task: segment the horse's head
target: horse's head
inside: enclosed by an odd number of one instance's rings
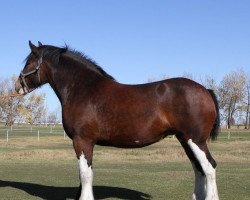
[[[34,90],[40,86],[46,83],[46,79],[44,67],[42,46],[44,46],[39,42],[38,41],[39,46],[37,47],[29,41],[29,45],[31,50],[31,52],[27,58],[26,61],[25,65],[18,79],[15,84],[15,89],[17,93],[22,94],[26,94]]]

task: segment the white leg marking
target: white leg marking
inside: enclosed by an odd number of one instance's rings
[[[78,159],[80,170],[80,177],[82,188],[81,193],[80,200],[94,200],[92,186],[93,178],[93,174],[91,166],[88,166],[87,161],[83,153],[80,157],[79,161]]]
[[[202,175],[201,172],[198,171],[195,166],[193,162],[192,165],[194,170],[195,176],[195,185],[194,192],[192,198],[192,200],[198,200],[205,199],[206,193],[206,181],[205,176]]]
[[[194,143],[193,143],[191,139],[189,141],[188,139],[188,144],[193,152],[196,158],[199,162],[205,174],[206,178],[206,196],[205,200],[217,200],[219,199],[218,194],[216,182],[216,171],[210,163],[206,157],[205,153]]]

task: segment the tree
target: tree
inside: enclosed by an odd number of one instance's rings
[[[34,91],[31,94],[24,97],[12,97],[0,98],[0,121],[5,122],[5,125],[10,126],[14,124],[14,122],[22,123],[24,122],[32,124],[42,122],[42,116],[44,116],[46,112],[45,105],[44,107],[45,94],[41,94],[37,95]],[[15,93],[14,84],[17,78],[14,75],[13,77],[4,79],[0,77],[0,96],[6,96],[11,93]]]
[[[193,75],[193,74],[186,72],[184,72],[181,77],[186,78],[191,80],[195,80],[194,76]]]
[[[1,98],[0,101],[0,109],[1,111],[0,120],[4,122],[6,126],[10,126],[14,124],[15,121],[19,114],[17,111],[18,111],[19,107],[21,107],[24,101],[23,97],[17,97],[13,98],[11,97],[7,97],[5,98]],[[16,77],[14,76],[10,77],[12,78],[6,79],[1,79],[0,82],[0,96],[6,96],[10,93],[13,93],[14,91],[14,82],[16,81]]]
[[[244,90],[246,82],[246,76],[244,71],[242,70],[236,70],[238,71],[233,71],[226,75],[220,83],[220,85],[218,91],[219,97],[220,107],[223,111],[225,120],[226,120],[227,128],[231,128],[231,126],[235,121],[234,116],[236,113],[236,111],[240,110],[242,107],[242,102],[244,98],[245,95]]]
[[[43,116],[46,115],[46,110],[44,102],[45,100],[45,93],[43,93],[39,95],[38,96],[34,90],[28,97],[23,108],[22,107],[20,112],[25,116],[25,122],[31,124],[42,123],[43,121]]]
[[[208,89],[214,90],[213,91],[217,94],[218,94],[218,86],[214,77],[210,75],[206,75],[204,79],[201,80],[201,84]]]
[[[57,124],[61,122],[60,117],[60,115],[61,111],[60,113],[61,110],[59,106],[58,108],[48,114],[47,122],[50,124]]]
[[[244,103],[244,109],[246,113],[245,116],[245,129],[249,129],[250,127],[250,112],[249,114],[250,110],[250,76],[248,76],[248,77],[245,89],[246,93],[246,95]]]
[[[0,97],[1,95],[0,102],[0,121],[3,121],[4,119],[4,115],[3,117],[4,113],[3,115],[5,104],[6,104],[5,100],[6,102],[6,99],[2,97],[5,95],[4,83],[5,85],[3,78],[0,77]]]

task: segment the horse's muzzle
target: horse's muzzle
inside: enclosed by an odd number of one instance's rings
[[[24,87],[23,89],[23,85],[22,87],[21,83],[19,78],[15,83],[15,89],[18,94],[22,94],[22,95],[26,94],[25,89]]]

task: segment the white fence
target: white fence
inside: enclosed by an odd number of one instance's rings
[[[37,139],[38,142],[42,136],[62,136],[65,141],[67,138],[67,136],[62,126],[46,126],[48,127],[42,126],[12,126],[10,127],[0,126],[0,140],[4,140],[8,143],[11,138],[28,137],[36,137]]]
[[[32,137],[39,141],[41,137],[50,136],[60,136],[65,140],[68,138],[62,126],[56,125],[57,126],[49,125],[51,126],[39,125],[35,126],[21,125],[17,125],[9,127],[4,126],[0,123],[0,141],[3,140],[9,142],[9,140],[22,137]],[[245,139],[249,138],[249,131],[240,131],[238,130],[226,131],[225,130],[219,133],[219,140],[232,140]],[[174,135],[172,136],[168,136],[174,138],[175,138]]]

